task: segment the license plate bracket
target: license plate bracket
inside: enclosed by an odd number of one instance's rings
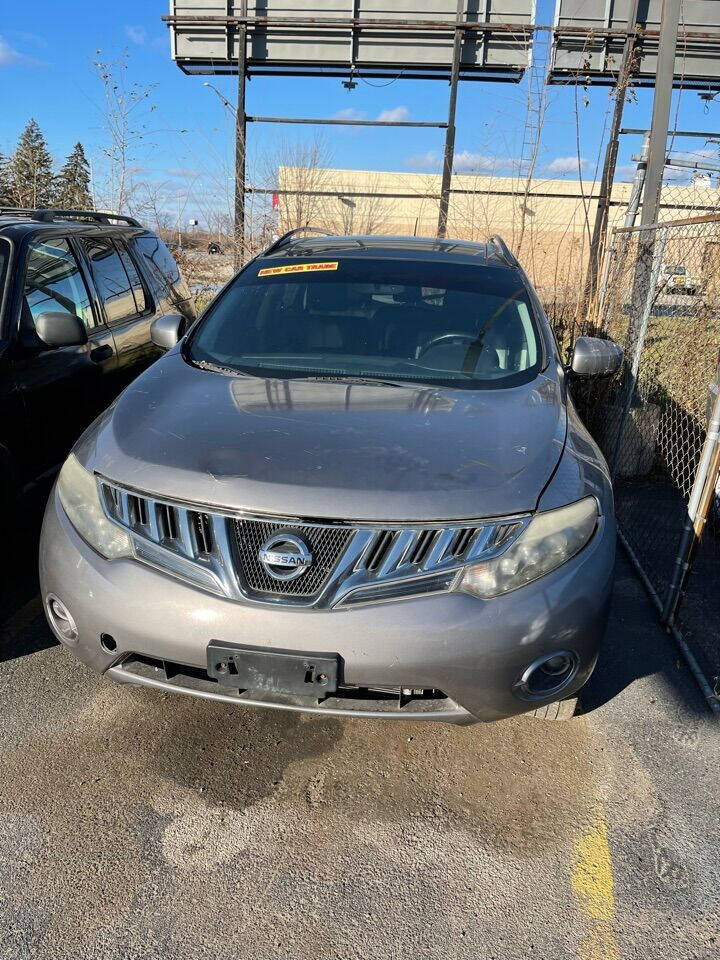
[[[207,649],[207,674],[222,685],[244,690],[321,698],[337,691],[340,671],[340,658],[338,654],[326,653],[302,652],[270,648],[260,648],[239,644],[230,644],[211,641]]]

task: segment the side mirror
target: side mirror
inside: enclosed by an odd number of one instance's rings
[[[86,344],[88,339],[87,332],[84,324],[80,318],[74,314],[63,311],[50,311],[41,313],[35,320],[35,329],[38,336],[44,343],[51,347],[59,347]]]
[[[623,349],[611,340],[582,336],[577,338],[575,343],[570,367],[570,371],[574,376],[584,378],[599,378],[610,377],[616,374],[620,368],[623,356]]]
[[[168,350],[175,346],[181,337],[185,323],[185,318],[179,314],[169,314],[169,315],[158,317],[152,323],[150,332],[152,343],[163,350]]]

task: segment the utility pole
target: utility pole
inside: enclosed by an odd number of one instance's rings
[[[243,19],[237,30],[238,58],[238,76],[237,105],[235,115],[235,176],[234,209],[234,268],[238,270],[244,261],[245,249],[245,184],[246,162],[246,95],[247,21]],[[247,0],[242,0],[240,14],[242,19],[247,17]]]
[[[464,32],[458,25],[464,18],[465,0],[458,0],[456,16],[457,22],[454,36],[453,57],[450,84],[450,92],[448,118],[448,123],[446,131],[437,234],[438,238],[446,237],[451,182],[454,159],[455,137],[456,130],[455,125],[458,87]]]
[[[667,143],[679,21],[681,8],[681,0],[663,0],[656,80],[653,103],[653,108],[641,218],[641,226],[647,226],[657,222],[662,182],[666,158]]]
[[[597,208],[590,247],[588,272],[585,291],[586,303],[591,304],[597,291],[598,274],[605,244],[612,188],[614,180],[618,153],[620,129],[627,90],[632,72],[637,35],[637,17],[639,0],[631,0],[625,40],[615,93],[615,105],[613,119],[605,155]]]
[[[645,172],[640,227],[648,227],[657,222],[659,212],[661,188],[666,161],[667,145],[679,20],[682,0],[662,0],[661,24],[651,126],[648,143],[647,164]],[[628,342],[633,342],[639,334],[643,305],[652,281],[655,237],[652,230],[641,230],[638,238],[635,270],[633,284]]]

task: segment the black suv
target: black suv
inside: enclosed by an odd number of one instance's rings
[[[161,354],[151,341],[149,328],[156,317],[179,313],[185,326],[195,318],[189,292],[168,249],[158,237],[131,217],[87,211],[49,210],[38,211],[0,208],[0,485],[0,525],[19,495],[53,473],[83,429],[116,398],[123,388]]]

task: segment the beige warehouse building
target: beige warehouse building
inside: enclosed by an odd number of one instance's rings
[[[586,269],[589,241],[596,213],[599,184],[576,180],[505,177],[456,173],[453,177],[448,222],[448,236],[479,241],[498,232],[521,258],[539,288],[571,288],[580,283]],[[440,183],[440,174],[389,172],[285,166],[278,171],[280,193],[278,206],[281,232],[308,223],[340,233],[368,233],[434,235],[437,225]],[[720,209],[720,190],[699,181],[693,185],[667,184],[662,191],[661,219],[666,220],[706,214]],[[622,225],[632,188],[631,183],[617,183],[611,193],[610,228]]]

